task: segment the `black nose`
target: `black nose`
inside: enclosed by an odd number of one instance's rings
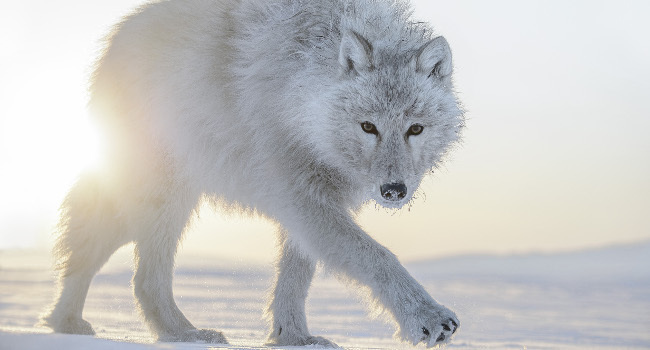
[[[380,190],[383,198],[389,201],[397,201],[401,200],[405,198],[407,193],[407,188],[405,184],[401,183],[391,183],[389,184],[385,184],[380,186]]]

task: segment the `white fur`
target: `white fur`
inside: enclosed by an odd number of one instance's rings
[[[93,334],[93,329],[82,317],[83,305],[92,277],[118,247],[135,241],[136,267],[133,283],[138,305],[153,333],[162,341],[202,341],[220,343],[227,341],[219,331],[197,330],[178,309],[172,295],[172,277],[175,253],[187,222],[201,199],[231,209],[255,211],[281,224],[278,273],[268,311],[271,345],[334,344],[308,333],[304,308],[316,261],[370,290],[373,300],[395,318],[400,339],[432,346],[448,342],[459,322],[453,312],[437,303],[404,269],[393,254],[369,237],[354,221],[353,212],[369,199],[394,209],[409,203],[423,176],[434,169],[459,136],[464,120],[451,82],[451,54],[444,38],[435,38],[429,26],[412,20],[408,3],[397,0],[174,0],[150,4],[138,10],[115,28],[93,77],[90,106],[109,142],[104,170],[83,175],[65,199],[56,250],[60,272],[60,292],[52,309],[42,319],[57,332]],[[406,185],[402,200],[385,199],[380,192],[383,184]],[[424,127],[421,134],[408,136],[409,128],[416,123]],[[376,126],[376,134],[365,132],[360,125],[366,121]]]

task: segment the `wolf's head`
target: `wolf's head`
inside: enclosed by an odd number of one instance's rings
[[[402,42],[391,45],[375,46],[361,35],[353,31],[348,31],[342,35],[338,60],[340,72],[328,116],[327,130],[321,130],[329,136],[325,138],[330,159],[334,158],[338,166],[360,182],[355,182],[370,192],[370,197],[383,206],[397,208],[402,206],[410,200],[425,174],[435,168],[445,153],[459,137],[459,132],[463,125],[463,114],[453,91],[451,77],[452,70],[451,53],[446,40],[440,36],[421,45],[406,49]]]

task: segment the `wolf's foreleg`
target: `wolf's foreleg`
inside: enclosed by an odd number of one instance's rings
[[[301,346],[313,344],[335,347],[336,345],[324,338],[310,335],[307,325],[305,310],[305,303],[310,285],[314,274],[315,268],[314,262],[302,253],[287,240],[286,231],[281,231],[278,236],[281,242],[277,266],[276,278],[267,312],[267,317],[270,322],[271,328],[268,341],[269,345],[296,346]]]
[[[141,312],[149,326],[159,341],[178,342],[190,342],[201,341],[211,343],[226,343],[226,339],[220,331],[197,329],[186,318],[175,303],[172,290],[172,284],[175,254],[184,229],[199,196],[190,198],[183,188],[171,185],[165,188],[163,192],[169,192],[167,197],[157,198],[157,203],[147,203],[150,213],[143,209],[140,237],[136,241],[135,251],[136,269],[133,279],[134,292]]]
[[[328,267],[343,273],[352,279],[369,288],[373,297],[379,306],[390,312],[399,325],[397,336],[414,344],[423,343],[427,346],[434,346],[448,342],[460,323],[454,313],[434,300],[416,280],[412,278],[395,256],[365,233],[345,210],[337,211],[334,206],[311,203],[296,208],[295,217],[304,218],[300,221],[294,221],[287,231],[301,235],[294,240],[307,252],[316,259],[321,260]]]

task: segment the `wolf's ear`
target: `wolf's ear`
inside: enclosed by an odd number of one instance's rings
[[[357,73],[370,70],[372,69],[372,45],[362,36],[356,32],[349,29],[348,31],[344,32],[342,37],[338,61],[345,73]]]
[[[451,51],[445,38],[440,36],[430,41],[421,47],[417,52],[415,58],[416,69],[418,73],[426,74],[428,77],[433,76],[437,77],[441,79],[449,76],[452,72],[452,60]]]

